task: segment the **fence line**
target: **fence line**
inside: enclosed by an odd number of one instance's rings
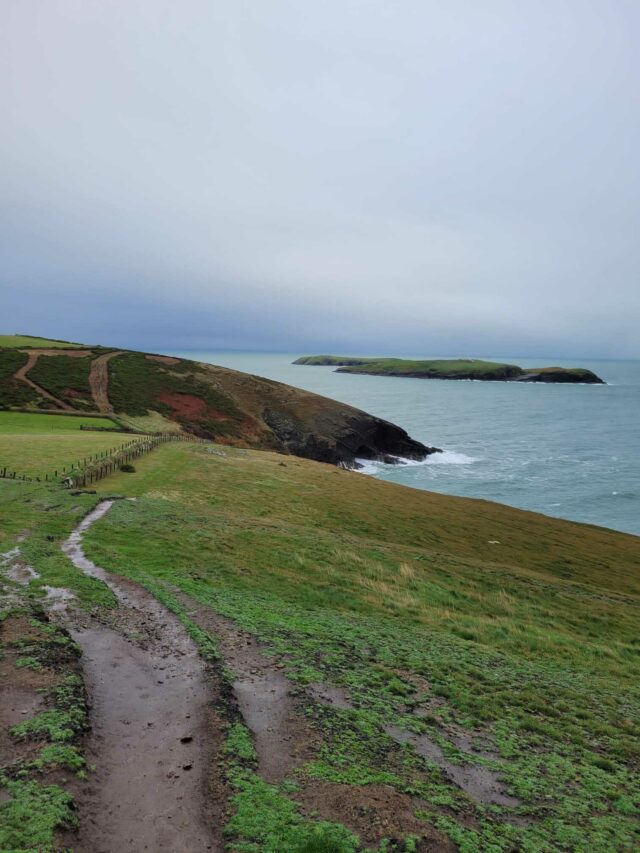
[[[128,442],[121,446],[89,456],[67,471],[67,466],[55,471],[53,475],[33,476],[22,474],[5,466],[0,472],[0,478],[11,479],[32,482],[61,482],[69,488],[85,487],[97,482],[112,473],[118,468],[147,453],[161,444],[171,441],[182,441],[207,444],[211,441],[187,434],[171,433],[164,433],[144,439]]]

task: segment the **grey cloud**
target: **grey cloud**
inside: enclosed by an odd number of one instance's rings
[[[635,44],[640,8],[624,0],[439,2],[237,2],[131,0],[102,3],[75,0],[6,0],[0,46],[3,178],[0,203],[3,327],[148,347],[239,347],[441,353],[640,356],[638,262],[640,120],[635,92],[639,70]]]

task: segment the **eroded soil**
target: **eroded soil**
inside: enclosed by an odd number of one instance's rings
[[[121,351],[113,351],[97,357],[91,363],[89,377],[89,383],[93,398],[100,413],[106,415],[113,414],[113,407],[109,401],[108,392],[108,362],[113,358],[122,354]]]

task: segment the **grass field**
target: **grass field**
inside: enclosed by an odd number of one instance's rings
[[[246,843],[239,850],[273,850],[278,817],[303,780],[361,788],[379,784],[422,799],[421,820],[445,832],[463,851],[575,851],[605,853],[638,849],[638,769],[640,538],[545,517],[494,504],[415,491],[322,464],[276,454],[170,443],[136,461],[137,474],[118,474],[99,482],[98,491],[138,497],[137,502],[121,501],[85,537],[85,550],[95,562],[168,596],[177,587],[202,604],[229,617],[268,646],[300,687],[317,682],[342,689],[352,707],[326,707],[309,700],[307,712],[322,740],[318,752],[297,775],[276,789],[255,779],[237,796],[230,826]],[[26,560],[42,574],[33,585],[69,586],[86,606],[112,606],[113,598],[104,585],[77,572],[61,554],[58,543],[96,499],[85,494],[73,499],[63,489],[0,481],[0,551],[23,529],[35,531],[21,546]],[[389,726],[428,735],[453,764],[467,763],[497,772],[517,806],[483,805],[464,794],[434,763],[390,738]],[[461,737],[481,739],[485,751],[476,755],[460,746]],[[348,840],[333,853],[355,849]]]
[[[0,335],[0,348],[60,348],[67,349],[82,348],[84,345],[62,341],[24,335]]]
[[[120,434],[83,431],[80,425],[111,428],[115,426],[111,420],[104,418],[7,412],[0,412],[0,469],[7,468],[29,476],[42,476],[46,473],[50,475],[56,470],[61,471],[64,466],[67,470],[77,462],[96,453],[103,453],[130,440],[131,436]]]
[[[417,375],[451,377],[472,375],[504,377],[516,376],[524,372],[519,366],[475,359],[441,359],[433,360],[390,358],[361,358],[330,356],[301,357],[293,363],[307,365],[331,365],[348,372],[381,375]]]
[[[167,446],[140,461],[137,475],[111,477],[98,488],[138,495],[137,503],[122,502],[86,537],[89,554],[100,564],[144,583],[176,585],[199,601],[232,618],[286,658],[288,675],[301,682],[327,682],[347,690],[356,706],[352,710],[312,711],[325,739],[324,751],[304,772],[316,778],[357,785],[381,781],[401,791],[416,790],[432,805],[423,818],[447,832],[464,850],[630,850],[638,840],[635,817],[638,804],[638,607],[640,603],[640,541],[635,537],[555,520],[489,503],[433,495],[371,480],[361,475],[274,454],[226,450],[223,458],[198,447]],[[478,806],[407,748],[400,750],[383,731],[389,724],[429,733],[454,761],[462,759],[451,734],[460,729],[486,737],[496,754],[493,759],[471,758],[500,771],[511,794],[521,800],[516,819],[498,806]],[[412,713],[418,706],[426,712],[420,719]]]

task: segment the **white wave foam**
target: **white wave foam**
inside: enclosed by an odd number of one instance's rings
[[[396,464],[389,464],[378,461],[359,458],[355,460],[361,467],[358,469],[359,473],[374,475],[382,471],[388,470],[392,470],[398,467],[413,467],[429,465],[461,465],[470,464],[478,461],[478,459],[459,452],[443,450],[443,451],[431,454],[422,460],[417,460],[401,457],[394,457],[398,460]]]
[[[472,457],[462,453],[444,450],[442,452],[429,455],[425,460],[417,464],[453,464],[457,465],[470,464],[479,461],[476,457]]]

